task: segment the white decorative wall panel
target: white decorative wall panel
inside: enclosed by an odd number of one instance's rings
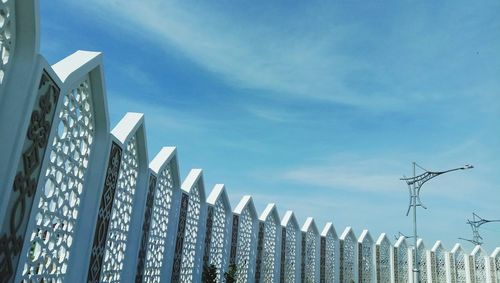
[[[358,262],[359,278],[360,282],[372,282],[375,280],[374,256],[375,252],[374,251],[374,242],[371,236],[368,231],[369,230],[364,230],[361,235],[358,242],[359,244],[358,253],[359,251],[358,258]]]
[[[456,245],[452,251],[451,253],[452,255],[452,259],[453,271],[452,281],[458,283],[463,283],[467,282],[467,274],[465,262],[465,254],[463,250],[460,246],[461,245]]]
[[[195,260],[197,239],[199,231],[198,230],[198,225],[200,220],[201,206],[201,201],[200,194],[198,186],[196,186],[191,189],[189,199],[189,203],[186,221],[182,260],[180,278],[181,282],[193,282],[193,273],[195,265]]]
[[[320,278],[320,282],[328,283],[332,283],[338,281],[337,267],[339,263],[338,260],[339,256],[338,243],[338,238],[332,223],[328,222],[325,227],[321,234],[321,254],[321,266],[320,264],[321,271]]]
[[[172,164],[170,162],[159,175],[154,201],[153,212],[147,249],[147,253],[144,271],[144,281],[149,282],[160,282],[161,271],[165,252],[167,236],[167,229],[170,219],[170,209],[171,211],[174,184],[172,168]]]
[[[252,241],[254,230],[254,226],[253,224],[254,220],[250,212],[248,206],[240,216],[240,220],[238,236],[238,248],[237,246],[238,254],[236,260],[236,264],[238,268],[238,272],[237,276],[238,282],[247,282],[250,265],[251,256],[252,250]]]
[[[265,225],[263,254],[262,259],[262,265],[261,270],[263,278],[262,282],[269,283],[274,282],[275,278],[276,258],[277,250],[279,246],[278,237],[279,222],[278,222],[270,215],[266,220]]]
[[[417,263],[419,268],[420,274],[420,281],[423,283],[428,282],[427,261],[426,248],[421,238],[417,242],[417,258],[418,262]]]
[[[293,283],[298,281],[297,274],[300,270],[300,261],[299,263],[298,258],[300,251],[297,249],[300,245],[300,236],[301,232],[294,215],[292,211],[287,211],[283,219],[282,226],[282,250],[281,252],[282,256],[281,271],[281,275],[280,282],[289,282]]]
[[[476,246],[472,253],[471,254],[473,258],[474,276],[476,282],[486,282],[488,275],[486,271],[486,261],[485,257],[487,256],[486,254],[480,246]]]
[[[15,39],[16,35],[15,30],[16,23],[12,20],[16,17],[14,16],[15,10],[15,0],[2,0],[0,3],[0,85],[3,84],[4,78],[11,61],[14,49]]]
[[[376,256],[377,278],[377,282],[391,282],[391,251],[392,247],[390,242],[384,233],[382,233],[377,241],[376,246]]]
[[[395,265],[395,283],[401,283],[408,282],[408,247],[404,236],[401,236],[398,240],[395,245],[394,251]]]
[[[435,245],[432,250],[431,256],[431,260],[433,275],[432,273],[433,282],[441,282],[445,283],[447,282],[446,271],[445,261],[446,257],[445,252],[446,252],[440,241],[438,241]]]
[[[225,192],[222,187],[220,194],[215,202],[214,207],[213,221],[211,229],[211,234],[209,256],[209,264],[213,264],[217,268],[218,276],[218,281],[222,282],[227,263],[227,258],[229,255],[228,250],[229,224],[228,213],[231,213],[229,204],[225,198]]]
[[[351,228],[349,226],[344,232],[340,238],[341,256],[341,271],[340,269],[341,282],[346,282],[357,281],[356,271],[356,267],[358,263],[356,254],[357,250],[357,240],[354,235]]]
[[[109,227],[108,234],[103,262],[102,272],[100,277],[102,282],[121,282],[121,274],[123,267],[123,263],[127,246],[127,238],[130,227],[130,222],[131,218],[133,201],[136,189],[136,185],[138,176],[138,149],[135,135],[126,143],[119,172],[118,182],[111,214],[111,221]]]
[[[302,229],[302,243],[303,241],[302,248],[305,249],[301,252],[303,256],[302,261],[304,265],[302,273],[303,282],[315,282],[319,280],[319,271],[320,240],[320,236],[318,230],[314,221],[312,217],[309,217],[306,221]]]
[[[74,89],[63,95],[63,104],[58,116],[57,132],[51,145],[49,165],[40,180],[42,194],[37,206],[33,208],[35,215],[36,223],[30,237],[30,249],[24,265],[23,280],[63,280],[67,270],[70,250],[73,244],[74,230],[78,218],[80,202],[80,197],[83,191],[88,164],[94,138],[94,115],[92,107],[92,97],[89,80],[85,79]]]

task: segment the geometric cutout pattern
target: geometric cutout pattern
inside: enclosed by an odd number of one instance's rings
[[[275,260],[278,244],[278,232],[279,224],[270,214],[264,223],[264,242],[262,262],[262,274],[263,282],[274,282],[275,278],[275,271],[274,273],[276,263]]]
[[[486,256],[481,248],[479,248],[477,252],[473,255],[474,273],[474,275],[476,282],[486,282],[487,275],[486,268]]]
[[[391,260],[390,255],[391,245],[388,239],[384,238],[380,244],[376,245],[377,271],[377,282],[390,282],[391,278]]]
[[[198,224],[200,220],[201,204],[201,199],[198,184],[190,190],[189,202],[188,209],[186,217],[186,225],[185,230],[183,247],[182,254],[182,260],[180,274],[180,282],[193,282],[193,276],[195,260],[196,247],[198,235]]]
[[[218,274],[218,282],[222,282],[223,275],[220,271],[224,268],[223,263],[224,257],[228,248],[226,244],[228,235],[225,234],[228,229],[228,223],[226,215],[227,211],[222,198],[220,197],[215,203],[214,209],[215,208],[213,221],[212,226],[210,248],[210,263],[216,266]]]
[[[175,248],[173,256],[173,262],[172,269],[171,282],[179,282],[180,278],[180,274],[183,252],[184,237],[185,235],[186,221],[189,203],[189,195],[185,193],[182,193],[178,224],[176,237]]]
[[[494,262],[494,265],[493,272],[495,275],[497,282],[500,282],[500,252],[498,252],[494,258],[493,257],[492,262]]]
[[[433,277],[433,281],[438,282],[442,282],[446,283],[447,281],[446,277],[445,256],[445,250],[442,245],[439,245],[437,249],[433,251],[432,258],[432,269],[434,272]]]
[[[308,232],[303,233],[303,236],[305,236],[305,253],[304,264],[305,262],[304,277],[306,282],[316,282],[316,272],[319,263],[316,262],[316,257],[320,247],[318,241],[319,236],[317,231],[312,227],[306,231]]]
[[[128,233],[129,231],[134,199],[139,171],[138,170],[138,144],[134,135],[126,144],[119,172],[118,181],[113,203],[113,207],[111,213],[111,219],[109,227],[101,274],[100,278],[102,282],[120,282],[127,245]]]
[[[11,58],[13,54],[14,49],[15,37],[15,22],[13,22],[14,15],[15,1],[13,0],[2,0],[0,3],[0,85],[2,84],[7,70],[10,64]]]
[[[373,282],[374,268],[374,243],[371,237],[367,234],[362,243],[358,243],[358,262],[359,278],[359,282]]]
[[[300,232],[298,227],[295,221],[289,221],[287,225],[283,230],[283,237],[284,239],[282,244],[284,247],[284,263],[282,267],[284,275],[284,282],[296,282],[297,256],[297,241],[299,240],[298,236]]]
[[[91,89],[89,81],[85,79],[74,89],[64,95],[63,100],[63,105],[59,113],[59,123],[51,148],[48,165],[45,174],[40,180],[42,193],[37,207],[33,208],[35,215],[35,226],[30,236],[31,242],[23,272],[23,280],[64,280],[74,235],[74,230],[79,214],[80,197],[83,192],[88,163],[94,139],[94,125]]]
[[[56,106],[58,102],[60,89],[45,71],[41,75],[40,83],[38,88],[37,101],[31,114],[31,118],[23,145],[23,151],[17,165],[17,172],[12,187],[13,190],[10,196],[7,209],[8,217],[1,228],[0,247],[0,280],[5,281],[11,280],[17,268],[26,232],[26,227],[33,204],[33,198],[39,182],[41,163],[46,151],[49,135],[52,128],[52,124],[55,114]],[[9,5],[13,5],[13,1],[9,1]]]
[[[322,249],[322,261],[325,263],[322,267],[322,271],[321,282],[330,283],[334,282],[335,276],[336,276],[335,271],[337,263],[335,262],[335,258],[338,253],[337,248],[337,244],[338,240],[336,238],[334,234],[333,229],[330,229],[326,235],[326,236],[321,238],[322,244],[321,243]]]
[[[427,272],[427,259],[425,246],[422,240],[420,238],[417,247],[417,262],[419,270],[420,281],[421,283],[425,283],[428,281]]]
[[[170,162],[159,175],[155,193],[152,217],[151,221],[145,266],[144,279],[145,282],[160,282],[161,271],[167,242],[167,228],[169,224],[170,213],[172,202],[174,184],[172,168],[172,164]]]
[[[260,283],[261,275],[261,271],[263,252],[265,225],[263,221],[259,222],[259,228],[257,244],[257,249],[255,278],[255,283]]]
[[[249,207],[245,207],[239,218],[238,236],[237,247],[237,255],[235,259],[237,267],[237,282],[247,282],[249,273],[250,263],[252,248],[252,240],[254,231],[253,229],[254,225],[253,224],[254,220],[250,212]]]
[[[403,283],[408,282],[408,272],[409,274],[408,265],[408,247],[404,238],[401,238],[396,244],[394,248],[395,275],[395,283]]]
[[[349,233],[346,238],[342,241],[340,246],[341,250],[341,264],[340,269],[341,282],[349,282],[354,281],[355,261],[356,254],[355,253],[357,242],[353,234]]]
[[[119,171],[121,162],[122,150],[115,142],[112,142],[105,179],[104,186],[100,201],[98,214],[91,253],[91,256],[87,278],[87,282],[95,283],[100,282],[100,277],[106,245],[106,241],[108,234],[109,227],[111,219],[111,212],[113,205],[115,192],[117,187]]]
[[[137,264],[135,282],[139,283],[143,281],[144,271],[149,238],[151,223],[151,218],[154,202],[154,192],[156,187],[157,179],[152,173],[149,177],[149,182],[148,191],[146,199],[146,204],[144,218],[142,228],[142,232],[138,257]]]

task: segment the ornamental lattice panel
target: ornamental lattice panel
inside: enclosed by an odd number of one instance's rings
[[[334,282],[336,274],[335,273],[337,264],[335,260],[336,256],[338,252],[337,247],[337,239],[332,228],[328,232],[325,237],[322,237],[322,241],[324,242],[324,259],[323,257],[324,265],[324,273],[322,281],[326,283],[330,283]]]
[[[433,282],[445,283],[447,282],[446,273],[445,260],[446,256],[445,254],[445,250],[441,244],[439,244],[436,249],[435,248],[432,252],[432,265],[433,263],[432,269],[434,273],[432,279],[433,277]]]
[[[465,261],[465,254],[462,248],[458,247],[456,251],[452,253],[452,258],[454,267],[455,275],[453,279],[456,280],[453,282],[459,283],[463,283],[467,282],[467,275]]]
[[[237,249],[236,264],[238,268],[237,273],[237,282],[247,282],[249,273],[250,264],[252,248],[252,241],[254,230],[253,224],[254,220],[250,212],[249,207],[246,207],[241,214],[239,218]]]
[[[349,233],[345,238],[341,240],[341,264],[340,269],[341,282],[348,282],[355,281],[355,274],[356,254],[356,249],[357,241],[353,234]]]
[[[427,267],[427,259],[425,246],[422,241],[421,239],[418,240],[417,249],[417,258],[418,262],[417,263],[419,267],[420,275],[420,279],[421,283],[425,283],[428,282]]]
[[[201,207],[201,199],[200,195],[199,186],[195,185],[190,191],[189,202],[186,218],[186,223],[185,230],[183,247],[182,252],[182,260],[180,272],[180,282],[193,282],[193,273],[195,265],[196,248],[198,233],[198,227],[200,219]]]
[[[172,160],[160,173],[157,181],[157,185],[154,200],[151,225],[150,229],[144,272],[144,282],[160,282],[161,271],[165,253],[167,237],[168,230],[167,229],[170,220],[174,183],[172,167]]]
[[[15,16],[15,0],[2,0],[0,3],[0,86],[3,84],[5,75],[7,73],[13,56],[14,46],[16,39],[16,23],[14,22]]]
[[[91,88],[89,80],[85,78],[77,87],[64,95],[61,109],[58,115],[59,120],[56,134],[51,145],[49,163],[46,170],[40,180],[42,193],[38,204],[34,209],[36,222],[34,229],[30,233],[30,246],[23,269],[22,280],[33,280],[64,281],[74,237],[74,230],[78,219],[81,196],[83,192],[89,159],[94,139],[94,118]]]
[[[297,263],[298,265],[297,258],[298,253],[297,248],[298,243],[299,228],[295,221],[290,220],[282,231],[283,231],[282,238],[282,246],[284,246],[284,250],[282,252],[283,262],[282,267],[283,278],[282,282],[296,282],[297,278],[296,279]]]
[[[318,267],[317,258],[317,253],[319,252],[319,248],[318,238],[319,236],[317,231],[311,227],[309,228],[305,234],[305,256],[304,260],[305,266],[304,270],[305,274],[304,273],[305,282],[316,282],[316,271]]]
[[[390,282],[391,278],[391,259],[390,252],[392,247],[390,242],[384,234],[381,235],[382,238],[377,242],[376,246],[377,278],[377,282]]]
[[[486,282],[487,275],[486,268],[486,255],[482,249],[477,247],[476,246],[476,251],[473,255],[474,275],[476,282]]]
[[[500,282],[500,249],[499,251],[497,247],[497,252],[495,256],[492,260],[494,263],[495,267],[493,272],[495,272],[496,276],[497,283],[498,282]]]
[[[124,259],[127,246],[127,240],[130,224],[133,206],[133,201],[136,189],[138,174],[138,149],[135,135],[127,143],[124,150],[119,172],[113,205],[111,213],[108,233],[101,272],[100,281],[105,282],[120,282]]]
[[[405,237],[401,237],[395,245],[394,250],[395,273],[395,283],[404,283],[409,281],[408,278],[408,247],[404,238]]]
[[[222,282],[223,275],[220,271],[224,268],[226,251],[228,247],[227,246],[227,238],[228,236],[226,232],[228,228],[227,214],[227,210],[224,204],[222,197],[219,197],[215,203],[214,208],[214,212],[212,226],[210,248],[210,254],[209,263],[215,265],[217,269],[218,274],[217,275],[219,282]]]
[[[272,213],[267,218],[264,224],[263,252],[262,257],[261,269],[263,281],[262,282],[266,283],[270,283],[274,282],[275,278],[275,267],[276,263],[275,260],[278,246],[279,242],[278,235],[279,223],[274,219]]]
[[[358,258],[359,280],[361,282],[373,282],[374,272],[375,274],[374,265],[374,244],[373,240],[369,234],[367,230],[365,230],[360,238],[362,242],[359,242],[358,251]]]
[[[55,110],[60,96],[60,90],[56,84],[44,70],[40,79],[36,103],[32,112],[30,121],[24,141],[22,154],[18,161],[15,180],[12,185],[12,191],[7,209],[7,214],[6,219],[8,219],[1,228],[0,247],[0,282],[5,282],[11,280],[16,271],[26,232],[26,227],[34,199],[33,200],[41,175],[41,163],[45,154],[48,144],[48,140],[55,114]]]

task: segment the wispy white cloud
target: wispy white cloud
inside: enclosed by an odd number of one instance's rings
[[[151,101],[134,99],[127,96],[112,92],[108,94],[109,100],[114,102],[110,106],[110,119],[117,121],[124,115],[124,109],[129,112],[147,113],[146,120],[146,127],[150,129],[150,132],[164,135],[171,131],[181,131],[187,134],[192,133],[199,134],[211,127],[211,122],[186,111],[182,111],[164,104],[157,104]]]
[[[348,190],[366,192],[377,192],[388,193],[401,191],[401,181],[397,180],[401,177],[394,173],[397,166],[392,165],[388,166],[387,160],[378,159],[366,160],[357,160],[337,159],[335,158],[326,163],[309,166],[304,166],[287,170],[280,175],[282,179],[311,186],[314,186],[337,190]]]
[[[120,1],[92,1],[92,5],[87,3],[80,8],[89,10],[107,24],[115,24],[114,28],[123,29],[137,40],[145,38],[169,50],[175,48],[204,68],[218,75],[228,83],[240,87],[266,91],[291,97],[314,99],[371,108],[375,107],[384,108],[391,107],[403,103],[403,98],[393,96],[383,88],[373,92],[365,93],[350,86],[345,79],[359,74],[358,70],[364,70],[368,77],[374,76],[375,72],[368,63],[346,55],[332,52],[332,44],[348,38],[357,33],[357,27],[353,25],[324,26],[329,21],[313,22],[301,22],[303,27],[297,27],[296,19],[291,19],[285,24],[291,27],[287,30],[254,21],[245,21],[227,12],[218,11],[201,3],[197,5],[189,5],[178,2],[153,1],[146,2],[131,2],[125,5]],[[385,79],[377,75],[379,84]],[[328,11],[316,11],[321,14]]]
[[[258,118],[277,123],[290,122],[296,121],[299,117],[299,115],[289,112],[291,111],[286,111],[277,109],[273,109],[265,106],[259,106],[253,105],[251,106],[246,106],[245,108],[249,113]]]

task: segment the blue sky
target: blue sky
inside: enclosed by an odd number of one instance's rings
[[[149,156],[151,160],[162,146],[177,145],[182,177],[192,168],[203,168],[207,194],[216,182],[226,184],[233,207],[244,194],[253,195],[259,215],[268,202],[275,202],[282,216],[287,209],[294,210],[300,223],[312,215],[321,229],[327,221],[333,221],[338,234],[350,225],[358,236],[368,228],[375,239],[383,231],[391,238],[400,231],[406,234],[412,234],[410,218],[405,216],[408,202],[407,186],[398,178],[412,174],[411,162],[415,161],[429,170],[443,170],[471,163],[477,168],[441,176],[422,186],[422,200],[430,209],[418,211],[419,232],[428,248],[441,239],[446,249],[451,249],[458,237],[472,238],[471,231],[464,221],[474,212],[486,218],[500,219],[500,177],[498,166],[500,158],[500,136],[498,130],[500,115],[500,3],[496,1],[437,3],[433,1],[378,1],[374,2],[342,1],[163,1],[55,1],[41,1],[41,52],[52,64],[79,49],[104,52],[104,67],[110,115],[112,127],[128,111],[145,113]],[[500,224],[486,224],[480,231],[489,252],[500,245]],[[469,251],[472,245],[461,242]]]

